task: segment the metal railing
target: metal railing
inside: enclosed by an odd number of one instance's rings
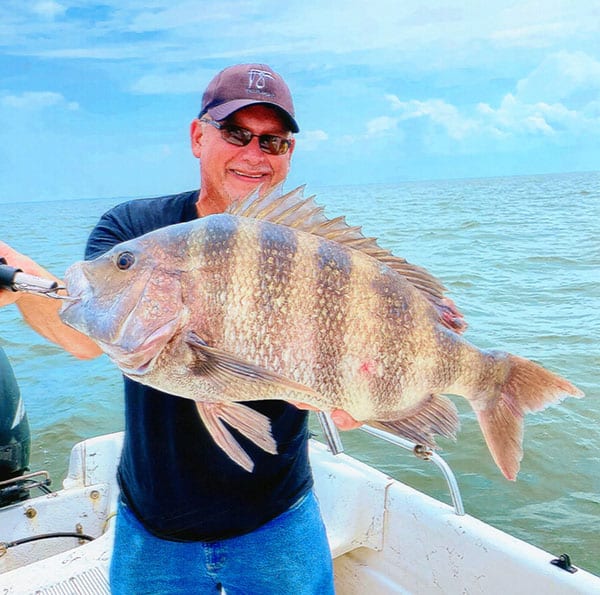
[[[465,514],[462,499],[456,478],[448,464],[436,453],[426,447],[390,433],[365,424],[361,426],[359,430],[412,452],[417,458],[434,463],[441,471],[446,481],[456,514],[460,516]],[[317,416],[330,451],[335,455],[340,454],[344,449],[339,433],[329,414],[318,411]]]

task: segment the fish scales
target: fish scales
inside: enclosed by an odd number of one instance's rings
[[[313,257],[315,276],[314,280],[313,295],[315,300],[314,311],[317,315],[313,319],[314,330],[313,334],[316,352],[314,364],[321,372],[314,389],[321,394],[332,394],[339,397],[344,394],[342,362],[347,346],[348,315],[350,286],[352,282],[352,259],[348,249],[319,238]]]
[[[234,266],[228,266],[226,273],[229,277],[227,298],[218,318],[226,321],[223,334],[215,345],[228,351],[234,352],[258,365],[278,369],[285,369],[285,373],[302,384],[314,385],[315,389],[327,395],[340,395],[343,389],[339,379],[339,363],[345,352],[343,327],[345,318],[343,295],[350,283],[351,258],[348,250],[317,238],[304,237],[298,242],[298,233],[290,229],[254,221],[245,221],[236,228],[236,244],[238,248]],[[316,380],[313,371],[317,367],[321,373]]]
[[[421,365],[427,354],[426,343],[433,344],[433,339],[425,340],[423,330],[414,322],[424,318],[433,319],[434,313],[430,305],[411,285],[359,252],[352,251],[352,263],[349,281],[351,289],[346,300],[344,337],[345,353],[340,365],[344,366],[344,379],[338,401],[359,414],[361,419],[393,417],[397,412],[390,410],[391,395],[402,402],[403,407],[415,405],[425,397],[419,393],[411,404],[411,393],[403,388],[415,380],[411,370],[411,362],[416,359]],[[408,315],[410,309],[412,317]]]
[[[434,370],[437,357],[434,339],[422,330],[432,327],[421,324],[422,320],[435,316],[431,305],[408,283],[361,253],[322,239],[295,233],[293,276],[289,276],[288,293],[298,287],[294,308],[280,321],[286,325],[286,332],[280,331],[277,325],[269,324],[265,314],[268,305],[276,302],[274,296],[281,293],[280,278],[261,267],[265,259],[260,239],[269,233],[268,252],[285,253],[291,236],[272,229],[272,225],[254,221],[244,221],[238,228],[236,266],[227,270],[233,276],[225,318],[231,325],[217,346],[237,354],[258,365],[283,371],[284,375],[313,388],[319,395],[319,400],[305,399],[313,405],[346,408],[359,419],[393,419],[403,408],[417,406],[428,394],[410,388],[415,379],[410,362],[417,360],[422,370],[428,361],[424,375],[431,382],[429,370]],[[378,292],[371,291],[372,278],[383,275],[382,302],[377,299]],[[402,406],[390,411],[390,394],[402,399]],[[376,347],[370,344],[370,339],[379,336],[383,342]],[[305,328],[304,341],[298,341],[296,337],[301,328]],[[412,317],[402,316],[411,305]],[[316,369],[320,370],[316,379],[311,371]],[[272,281],[266,284],[262,275]]]
[[[393,417],[397,411],[389,412],[390,393],[404,394],[403,406],[416,405],[425,397],[421,392],[407,390],[415,379],[409,363],[416,360],[430,383],[438,361],[434,335],[423,332],[422,319],[435,316],[431,307],[412,286],[397,276],[384,269],[380,288],[383,301],[377,300],[378,292],[371,291],[372,279],[382,268],[361,253],[328,241],[262,222],[249,220],[238,223],[236,229],[234,265],[229,264],[224,271],[228,278],[227,298],[217,318],[226,321],[221,339],[214,338],[214,345],[229,352],[235,353],[257,365],[279,370],[297,382],[311,386],[319,395],[320,401],[311,404],[333,407],[335,403],[349,409],[360,419]],[[296,298],[289,312],[283,309],[294,292]],[[378,335],[381,342],[375,347],[370,344],[370,339]],[[304,341],[298,341],[296,333],[305,328]],[[320,372],[317,378],[309,372],[315,368]],[[403,316],[411,306],[412,317]]]
[[[264,342],[258,348],[264,346],[269,350],[264,360],[277,369],[283,365],[282,356],[290,348],[289,339],[283,326],[293,310],[290,306],[290,300],[295,289],[292,277],[295,256],[297,249],[297,238],[291,229],[279,226],[258,225],[258,274],[259,286],[255,299],[256,325],[258,329],[270,329],[268,343]]]
[[[64,277],[70,294],[77,299],[62,306],[62,320],[93,338],[129,378],[196,401],[200,416],[215,440],[238,464],[250,471],[253,463],[227,429],[233,426],[266,451],[276,453],[267,418],[238,402],[274,398],[308,403],[327,411],[340,407],[355,417],[433,447],[435,435],[453,436],[459,425],[455,406],[443,394],[461,395],[470,401],[494,460],[508,479],[515,479],[522,456],[522,417],[568,395],[580,397],[584,394],[565,380],[520,357],[501,352],[479,350],[460,336],[466,327],[454,303],[445,296],[442,285],[427,272],[393,256],[340,218],[329,221],[311,199],[304,199],[300,189],[286,195],[254,196],[230,207],[226,213],[164,228],[117,246],[94,261],[74,264]]]
[[[191,237],[192,242],[196,239],[195,249],[199,251],[199,260],[205,272],[204,279],[205,295],[211,299],[207,299],[204,304],[205,315],[201,319],[204,324],[198,327],[198,332],[211,344],[221,341],[225,330],[225,310],[223,306],[229,294],[229,288],[232,276],[232,270],[235,265],[236,242],[238,222],[235,218],[218,217],[208,219],[204,234],[201,240],[195,236]],[[196,295],[193,299],[197,299]]]
[[[396,391],[400,394],[410,373],[410,354],[417,351],[412,344],[415,340],[412,336],[413,318],[408,315],[412,299],[410,285],[399,282],[397,275],[393,275],[385,269],[382,275],[371,282],[377,301],[375,308],[380,314],[381,325],[373,330],[371,336],[378,337],[380,344],[375,352],[380,354],[382,371],[371,376],[372,392],[377,408],[381,414],[385,408],[385,395]],[[398,345],[398,333],[402,333],[403,340],[405,347],[399,352]],[[416,319],[416,311],[412,314]],[[379,363],[378,359],[374,360]]]
[[[261,225],[248,225],[243,222],[237,229],[236,244],[238,248],[233,265],[225,272],[229,277],[229,290],[220,315],[225,321],[224,331],[216,346],[237,353],[259,365],[277,368],[283,365],[288,365],[297,340],[293,331],[299,328],[302,322],[293,313],[303,313],[297,308],[302,298],[298,290],[299,282],[294,280],[295,273],[296,235],[285,228]],[[287,331],[281,326],[285,323],[289,324]]]

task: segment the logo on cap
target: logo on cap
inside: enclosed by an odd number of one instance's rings
[[[251,69],[248,73],[248,86],[247,91],[250,93],[255,93],[275,97],[274,93],[268,91],[266,87],[268,80],[275,80],[272,74],[267,71],[256,69]]]

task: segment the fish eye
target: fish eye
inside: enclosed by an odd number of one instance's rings
[[[119,254],[116,259],[116,263],[117,267],[121,270],[126,270],[130,268],[134,264],[135,260],[135,256],[130,252],[126,251]]]

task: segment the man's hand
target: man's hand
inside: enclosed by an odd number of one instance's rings
[[[0,257],[4,258],[7,264],[12,267],[28,272],[29,271],[24,269],[34,261],[31,261],[21,254],[17,252],[4,242],[0,241]],[[15,303],[23,295],[19,292],[17,292],[4,288],[0,288],[0,307],[6,306]]]
[[[81,333],[69,327],[62,322],[59,316],[61,304],[60,300],[54,300],[44,296],[24,292],[7,290],[0,290],[0,307],[15,303],[19,309],[24,321],[35,331],[50,341],[60,346],[76,357],[82,359],[89,359],[99,356],[102,352],[98,346],[90,339]],[[30,258],[14,250],[4,242],[0,242],[0,256],[6,259],[8,265],[19,269],[28,274],[53,280],[60,283],[59,279],[54,276]]]
[[[352,416],[343,410],[339,409],[333,409],[330,414],[333,421],[338,429],[345,431],[356,429],[361,426],[363,422],[355,420]],[[305,403],[293,402],[292,404],[300,409],[307,410],[319,411],[319,408],[313,406]]]
[[[331,416],[337,428],[341,430],[346,431],[356,429],[363,425],[363,422],[355,420],[352,416],[343,410],[339,409],[336,409],[331,412]]]
[[[20,296],[19,292],[16,292],[9,289],[0,288],[0,308],[14,303],[18,300]]]

